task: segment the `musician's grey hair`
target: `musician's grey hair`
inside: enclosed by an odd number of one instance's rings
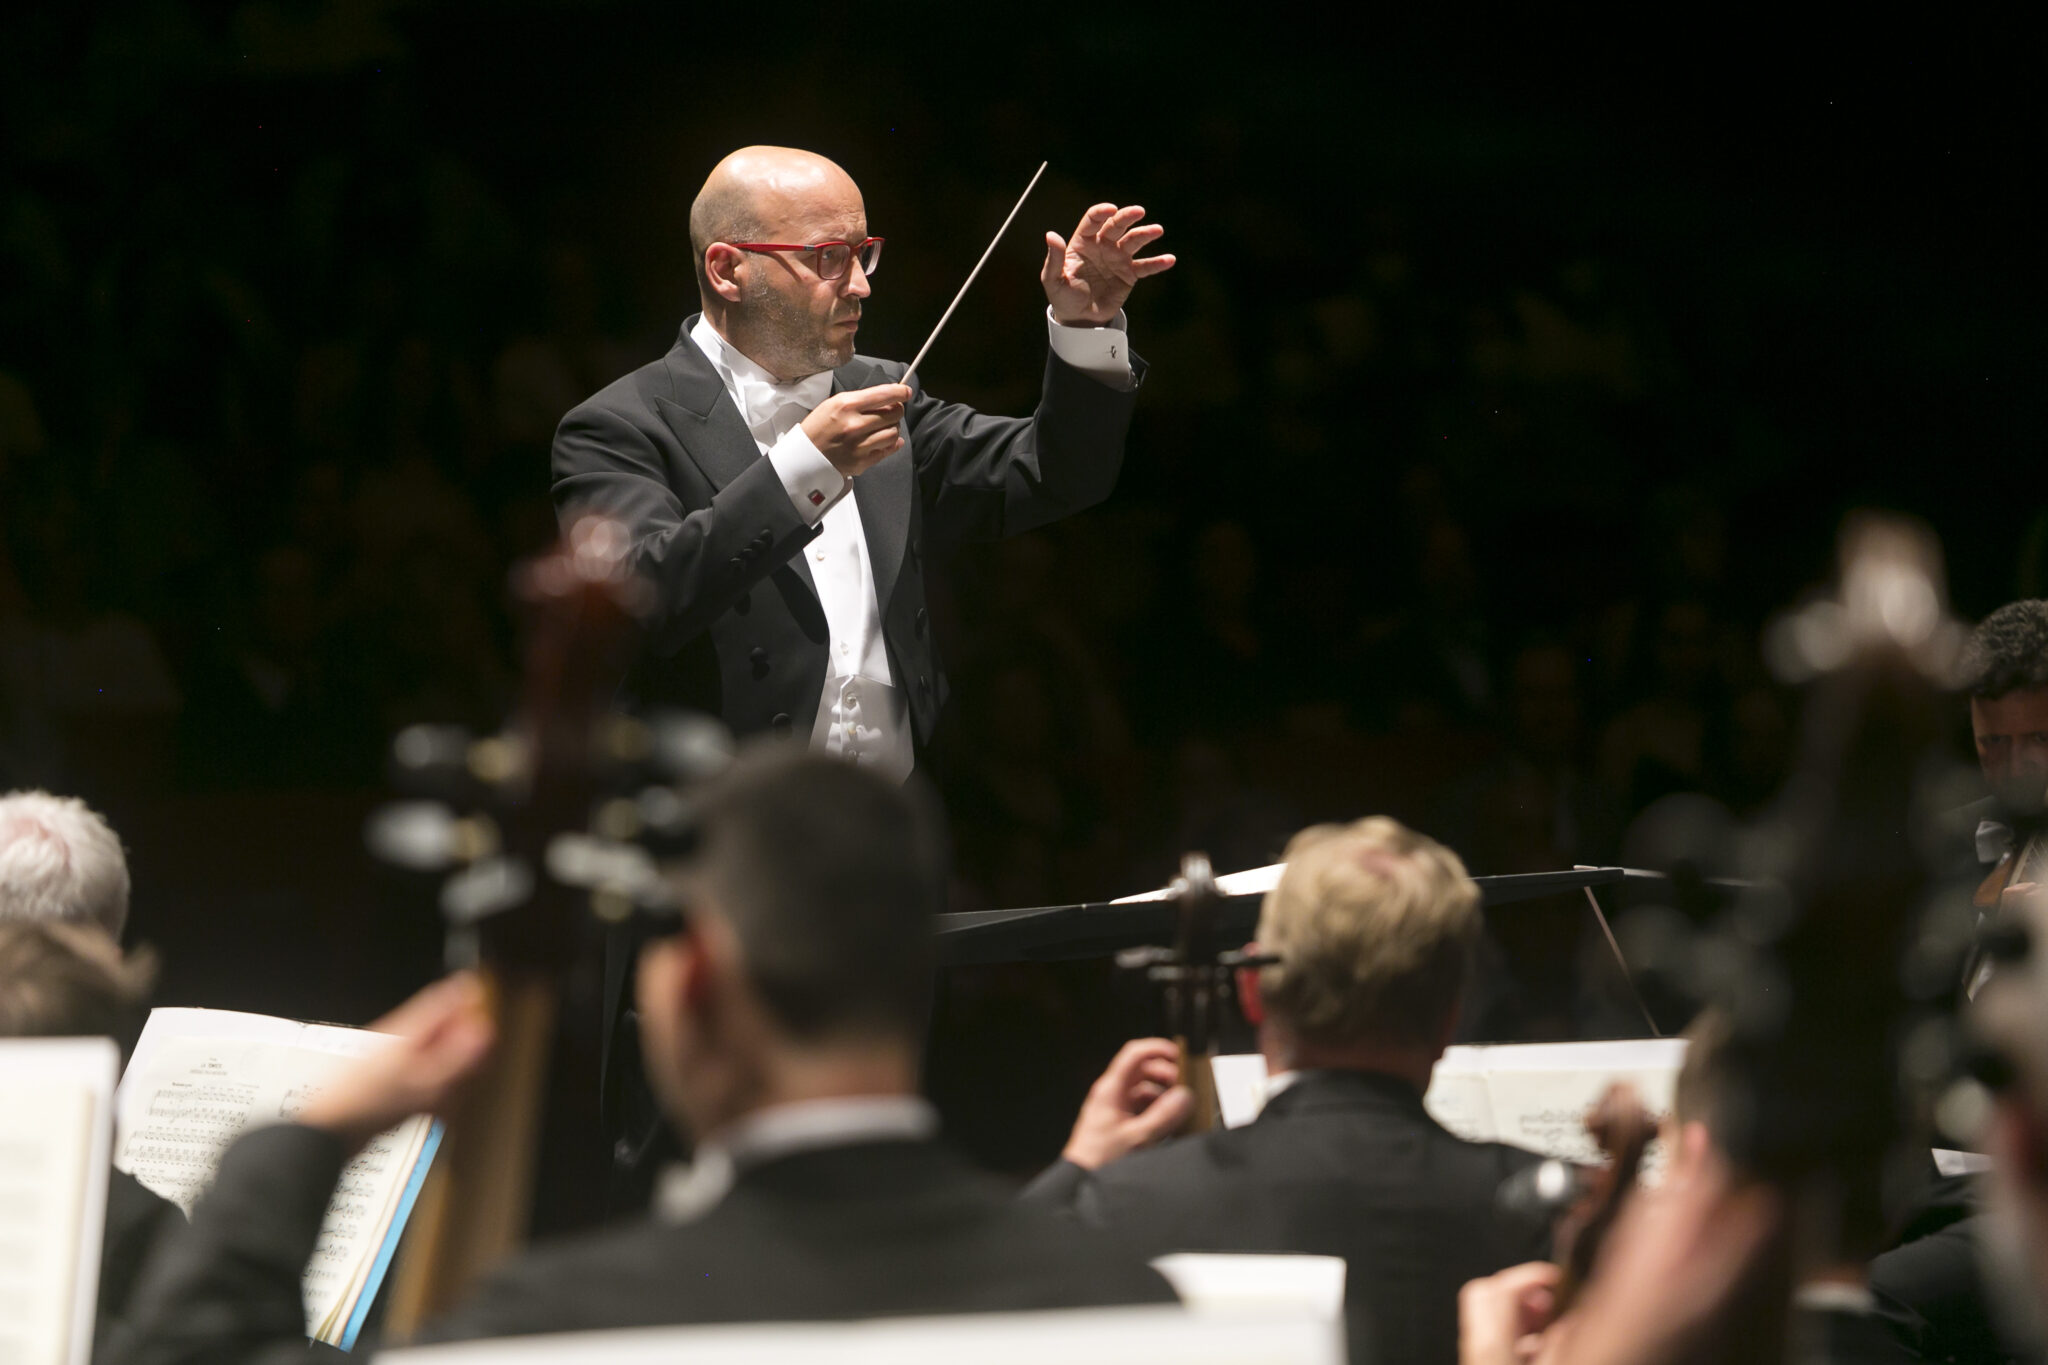
[[[1263,903],[1258,932],[1259,948],[1282,959],[1261,972],[1260,996],[1268,1009],[1304,1038],[1323,1043],[1375,1042],[1396,1045],[1439,1046],[1462,993],[1480,923],[1480,892],[1453,851],[1388,817],[1372,817],[1349,824],[1311,826],[1289,842],[1282,877]]]
[[[0,921],[53,921],[95,923],[117,940],[125,927],[132,884],[121,842],[103,818],[80,800],[27,789],[0,795]]]

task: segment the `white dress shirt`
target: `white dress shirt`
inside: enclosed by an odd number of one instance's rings
[[[751,1114],[699,1143],[691,1163],[666,1169],[655,1194],[655,1208],[664,1221],[687,1222],[702,1216],[727,1195],[739,1170],[802,1152],[879,1141],[920,1141],[932,1138],[940,1128],[936,1110],[925,1100],[907,1094],[813,1100],[776,1106]]]
[[[811,746],[903,781],[913,762],[907,698],[893,681],[858,500],[846,496],[853,483],[824,457],[802,429],[802,420],[831,393],[833,377],[829,370],[784,384],[735,348],[700,316],[689,335],[717,372],[762,453],[772,464],[797,510],[809,525],[822,525],[821,533],[804,549],[828,627],[829,662]],[[1111,385],[1127,389],[1133,384],[1121,313],[1109,327],[1081,328],[1058,325],[1047,311],[1050,346],[1064,361]]]

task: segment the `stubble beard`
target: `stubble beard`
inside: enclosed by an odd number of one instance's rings
[[[837,340],[828,323],[772,287],[757,285],[744,292],[742,302],[748,316],[747,327],[753,343],[751,351],[757,361],[781,378],[792,381],[839,367],[852,358],[852,339]]]

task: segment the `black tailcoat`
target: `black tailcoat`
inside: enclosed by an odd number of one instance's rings
[[[557,432],[552,453],[553,497],[564,523],[592,509],[619,517],[632,533],[637,567],[658,587],[661,609],[651,643],[626,684],[630,703],[699,709],[720,715],[735,733],[811,733],[829,664],[827,622],[802,548],[821,531],[806,524],[710,362],[690,338],[694,315],[667,355],[609,385],[566,415]],[[1112,387],[1048,354],[1039,406],[1030,418],[995,418],[932,397],[915,381],[904,415],[905,446],[854,480],[894,684],[905,692],[916,743],[929,744],[947,688],[927,609],[927,566],[960,544],[1027,531],[1105,500],[1118,475],[1135,393]],[[904,363],[858,356],[834,372],[834,393],[901,380]],[[1142,378],[1144,362],[1132,357],[1134,378]]]

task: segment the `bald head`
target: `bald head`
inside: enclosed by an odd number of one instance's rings
[[[704,256],[712,243],[769,240],[808,240],[785,234],[819,211],[861,206],[858,187],[842,168],[829,159],[801,149],[771,146],[751,146],[731,152],[714,167],[692,205],[689,226],[700,292],[708,301],[712,295]]]

